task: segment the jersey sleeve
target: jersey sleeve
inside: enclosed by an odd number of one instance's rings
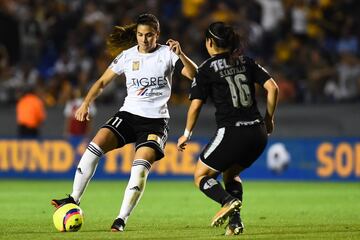
[[[182,70],[184,67],[184,65],[180,59],[178,59],[175,65],[174,72],[178,75],[180,75]]]
[[[252,72],[254,79],[255,82],[261,84],[259,85],[263,85],[267,80],[271,78],[271,77],[265,68],[261,66],[261,65],[257,63],[252,59],[250,59],[250,63],[252,71]]]
[[[121,75],[124,71],[125,55],[123,52],[117,56],[110,65],[109,68],[114,72],[119,75]]]
[[[175,54],[172,50],[171,51],[169,47],[171,61],[172,67],[176,67],[175,66],[179,59],[179,56]]]
[[[206,75],[205,75],[201,70],[197,72],[191,86],[190,94],[189,98],[190,100],[197,99],[204,100],[202,101],[206,102],[208,95],[208,87]]]

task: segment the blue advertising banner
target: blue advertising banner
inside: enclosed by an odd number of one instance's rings
[[[312,138],[310,139],[271,139],[262,155],[250,168],[245,170],[241,176],[247,179],[278,180],[337,180],[356,181],[360,179],[360,138]],[[88,142],[76,138],[72,139],[45,139],[40,141],[32,140],[0,139],[0,178],[18,178],[37,179],[41,178],[52,179],[72,179],[80,157],[87,147]],[[184,178],[191,179],[198,156],[208,140],[195,137],[188,145],[184,152],[177,152],[175,139],[167,143],[165,151],[165,157],[153,165],[151,178]],[[134,155],[134,148],[131,144],[122,148],[109,152],[101,159],[95,175],[95,179],[111,179],[128,178]]]
[[[259,160],[252,166],[243,173],[248,178],[289,180],[293,179],[300,180],[351,180],[353,181],[360,180],[360,139],[356,138],[330,138],[322,139],[315,138],[311,139],[272,139]]]

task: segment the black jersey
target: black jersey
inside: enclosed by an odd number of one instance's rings
[[[232,66],[227,61],[228,53],[220,54],[208,59],[199,67],[198,72],[192,85],[190,93],[190,100],[199,99],[206,101],[209,96],[213,102],[216,108],[216,120],[218,127],[228,126],[251,125],[262,121],[262,117],[258,109],[255,97],[255,83],[262,85],[271,78],[264,68],[259,65],[252,59],[242,55]]]

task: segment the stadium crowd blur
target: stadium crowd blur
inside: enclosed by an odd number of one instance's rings
[[[272,73],[281,90],[280,101],[291,103],[314,103],[353,102],[360,100],[360,52],[359,48],[360,30],[359,25],[360,1],[356,0],[333,1],[329,0],[232,0],[223,1],[211,0],[145,0],[139,1],[123,0],[0,0],[0,104],[15,103],[24,88],[32,87],[42,97],[48,107],[62,105],[69,101],[74,91],[85,91],[108,66],[112,59],[106,51],[106,38],[114,25],[130,24],[140,13],[151,12],[160,19],[161,29],[160,43],[164,43],[169,38],[179,40],[184,51],[198,64],[208,57],[204,45],[204,31],[211,21],[223,21],[237,26],[240,34],[246,37],[246,53],[254,58]],[[121,79],[106,88],[97,103],[116,104],[126,95],[124,83]],[[187,81],[174,81],[172,104],[182,104],[186,102],[189,86]]]

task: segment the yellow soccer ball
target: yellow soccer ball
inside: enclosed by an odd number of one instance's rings
[[[79,230],[82,226],[84,222],[83,213],[80,207],[75,204],[71,203],[69,203],[60,207],[54,212],[53,217],[53,222],[56,229],[62,232],[75,232]]]

